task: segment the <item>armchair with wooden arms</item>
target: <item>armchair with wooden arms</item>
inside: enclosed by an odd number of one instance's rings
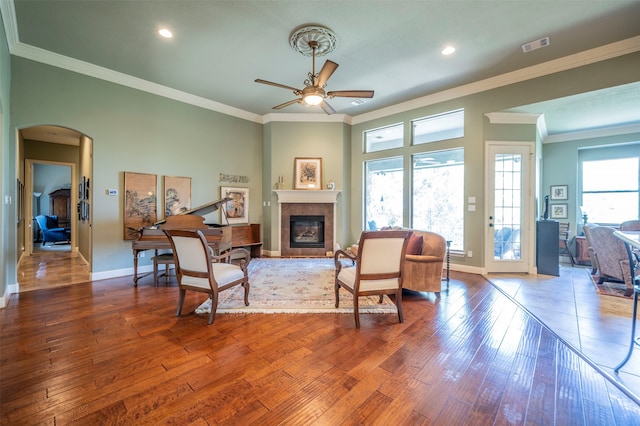
[[[180,317],[184,301],[186,290],[205,293],[209,295],[211,302],[211,311],[209,316],[208,325],[212,324],[217,309],[219,292],[240,285],[244,287],[244,302],[247,307],[249,303],[248,299],[250,288],[247,267],[250,261],[250,253],[245,249],[234,249],[218,256],[212,254],[211,250],[203,233],[198,230],[192,231],[173,229],[166,229],[165,233],[169,239],[174,256],[176,272],[180,293],[176,316]],[[229,263],[232,256],[236,264]]]
[[[569,245],[570,222],[559,222],[559,255],[568,257],[570,260],[571,266],[575,266],[575,261]]]
[[[335,308],[339,307],[339,289],[343,288],[352,294],[356,328],[360,328],[358,300],[359,296],[379,295],[381,302],[384,294],[394,294],[399,321],[403,323],[402,300],[402,285],[405,254],[411,231],[401,231],[363,231],[359,240],[357,256],[342,250],[335,251],[334,258],[336,268],[335,275]],[[344,257],[355,260],[355,266],[345,268],[339,258]]]

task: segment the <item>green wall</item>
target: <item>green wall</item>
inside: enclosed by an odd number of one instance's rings
[[[130,268],[132,264],[131,242],[123,240],[123,219],[124,171],[157,174],[159,191],[162,175],[192,177],[192,207],[220,198],[220,185],[229,186],[229,182],[219,182],[219,173],[248,176],[250,192],[257,196],[250,199],[250,222],[262,222],[262,216],[259,204],[262,185],[262,125],[53,67],[21,58],[12,57],[12,73],[15,77],[12,83],[12,127],[16,129],[38,125],[53,124],[74,129],[93,139],[92,239],[93,243],[92,264],[94,273]],[[107,196],[107,189],[119,189],[119,197]]]
[[[15,151],[11,148],[16,144],[10,133],[10,88],[11,80],[10,57],[4,25],[0,25],[0,166],[2,171],[0,175],[0,186],[2,190],[0,204],[0,259],[2,259],[0,267],[0,308],[4,306],[8,286],[17,284],[17,257],[15,251],[16,241],[15,212],[12,205],[4,205],[4,195],[13,196],[15,193],[14,185],[16,176],[15,165]]]

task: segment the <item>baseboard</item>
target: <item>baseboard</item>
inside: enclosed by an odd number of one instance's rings
[[[20,284],[16,283],[15,284],[11,284],[6,287],[5,290],[4,294],[0,298],[0,309],[4,308],[8,305],[11,294],[18,293],[19,291],[19,285]]]
[[[132,266],[131,268],[125,268],[121,269],[98,272],[92,272],[90,275],[92,281],[123,277],[124,276],[133,275],[134,271]],[[148,273],[153,273],[153,265],[147,265],[143,266],[138,266],[138,278],[142,275],[146,275]]]

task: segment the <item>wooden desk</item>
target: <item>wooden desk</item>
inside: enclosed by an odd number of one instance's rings
[[[615,231],[614,235],[620,239],[625,243],[626,250],[629,257],[629,265],[634,287],[634,297],[632,319],[631,339],[629,349],[626,356],[619,365],[614,368],[615,373],[618,373],[621,368],[625,365],[632,355],[633,350],[636,345],[640,345],[640,337],[636,337],[636,331],[635,333],[637,317],[638,298],[640,291],[640,275],[635,274],[640,270],[640,265],[635,256],[634,250],[640,250],[640,231]]]

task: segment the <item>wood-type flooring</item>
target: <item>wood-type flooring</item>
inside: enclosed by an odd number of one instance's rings
[[[399,325],[396,314],[361,314],[361,329],[355,329],[352,314],[240,314],[218,315],[213,325],[206,326],[206,317],[192,314],[203,295],[188,295],[183,317],[175,318],[177,292],[175,278],[155,289],[152,278],[144,277],[135,288],[130,276],[12,294],[8,306],[0,311],[0,425],[120,424],[125,425],[191,424],[206,425],[292,424],[317,425],[358,424],[400,425],[405,424],[485,425],[528,424],[557,425],[640,425],[640,408],[637,399],[615,386],[601,371],[504,293],[481,276],[452,272],[450,287],[439,301],[429,294],[405,292],[403,299],[405,322]]]

